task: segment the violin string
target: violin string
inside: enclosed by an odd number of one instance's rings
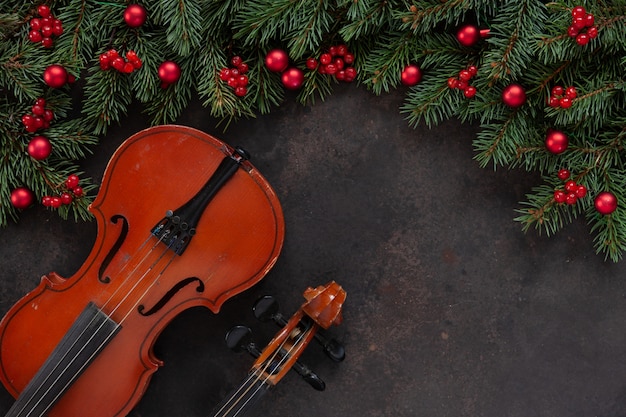
[[[84,350],[86,345],[97,335],[99,330],[104,326],[104,321],[93,333],[75,357],[70,360],[69,364],[61,372],[44,393],[39,395],[39,399],[26,415],[29,416],[45,397],[59,381],[69,368]],[[80,338],[94,321],[95,316],[81,332],[77,338],[72,343],[65,353],[46,377],[40,386],[22,408],[19,413],[20,415],[35,397],[50,377],[52,373],[56,371],[58,367],[67,357],[68,352],[74,347]],[[139,267],[147,258],[157,246],[161,240],[160,238],[138,262],[134,269],[136,271]],[[131,259],[142,251],[151,238],[151,236],[144,241],[136,251],[135,255],[131,256]],[[123,285],[120,285],[111,295],[104,304],[108,304],[121,289]],[[106,344],[115,333],[115,331],[122,323],[118,323],[114,329],[105,339],[103,344]],[[79,374],[91,360],[95,354],[94,352],[84,363],[75,375]],[[126,262],[119,272],[121,274],[131,262]],[[61,394],[58,394],[50,403],[50,405],[54,403]],[[123,284],[133,275],[132,271],[123,282]],[[62,394],[69,384],[68,383],[60,391]],[[160,260],[167,251],[168,247],[159,258]],[[111,318],[111,313],[106,318]],[[141,279],[146,276],[145,272]],[[119,304],[115,308],[116,310],[119,306]],[[70,381],[74,380],[71,377]]]
[[[267,371],[269,367],[273,364],[276,358],[280,353],[281,349],[286,352],[275,365],[277,368],[283,366],[289,359],[291,354],[302,341],[311,329],[311,327],[307,327],[307,329],[301,332],[298,337],[289,349],[285,351],[284,347],[287,342],[288,337],[283,340],[279,346],[266,361],[262,368],[256,368],[246,379],[240,388],[234,393],[226,404],[219,409],[212,417],[228,416],[231,411],[242,401],[244,401],[237,410],[231,417],[236,417],[272,377],[272,373]],[[245,396],[253,386],[252,384],[259,382],[261,382],[246,400]],[[235,397],[245,385],[245,391],[236,398]],[[220,414],[229,405],[230,405],[224,413]],[[267,376],[262,380],[263,375]]]

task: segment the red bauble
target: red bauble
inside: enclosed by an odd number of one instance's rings
[[[474,45],[482,38],[487,37],[489,33],[489,29],[480,29],[473,25],[469,24],[461,27],[457,32],[456,37],[460,44],[467,47],[470,47]]]
[[[43,160],[47,158],[50,154],[52,150],[52,146],[50,142],[47,137],[41,136],[34,136],[30,141],[27,148],[28,154],[33,158],[37,160]]]
[[[413,86],[417,84],[421,81],[422,75],[421,69],[415,65],[412,64],[405,66],[401,74],[401,81],[403,85],[409,86]]]
[[[145,23],[147,15],[146,9],[142,5],[138,4],[131,4],[125,9],[123,17],[125,22],[128,26],[132,28],[136,28],[141,26]]]
[[[304,79],[304,75],[303,71],[296,67],[292,67],[283,72],[281,79],[284,86],[288,89],[294,90],[298,89],[302,86]]]
[[[13,206],[18,209],[25,209],[32,205],[34,201],[34,196],[31,190],[26,187],[19,187],[12,190],[10,198]]]
[[[502,99],[505,104],[510,107],[519,107],[525,103],[526,99],[526,94],[524,88],[518,84],[512,84],[503,89],[502,95]]]
[[[616,196],[610,192],[601,192],[595,197],[594,204],[596,209],[599,213],[604,215],[608,215],[612,213],[616,210],[618,203]]]
[[[280,72],[284,71],[287,67],[289,63],[289,59],[288,55],[284,50],[278,49],[273,49],[266,54],[265,61],[266,67],[271,71],[276,72]]]
[[[563,132],[556,130],[551,130],[546,134],[545,145],[546,149],[550,152],[554,154],[559,154],[563,152],[567,149],[568,145],[568,137]]]
[[[173,83],[177,82],[181,74],[181,70],[178,64],[172,61],[165,61],[159,66],[158,71],[158,75],[160,79],[164,84],[169,85]]]
[[[68,74],[65,68],[61,65],[57,64],[54,64],[47,67],[44,72],[43,77],[44,81],[49,87],[54,88],[59,88],[66,84],[68,80]]]

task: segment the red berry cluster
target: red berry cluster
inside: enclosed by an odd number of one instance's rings
[[[41,5],[36,9],[40,17],[32,17],[29,22],[30,26],[29,37],[30,41],[41,44],[44,48],[51,48],[53,45],[53,36],[59,37],[63,32],[62,22],[51,14],[49,6],[45,5]]]
[[[117,50],[112,49],[99,56],[99,62],[101,70],[108,70],[112,68],[122,73],[131,73],[135,70],[140,69],[142,65],[142,61],[133,50],[127,51],[125,58],[119,54]]]
[[[338,81],[351,82],[356,78],[357,74],[356,68],[351,65],[354,63],[355,58],[354,54],[349,51],[347,46],[343,44],[331,46],[327,52],[321,54],[318,61],[317,59],[312,57],[307,59],[306,66],[309,70],[313,71],[317,70],[321,74],[333,75]]]
[[[565,181],[564,190],[558,189],[554,191],[554,201],[560,204],[565,203],[569,205],[575,204],[579,198],[583,198],[587,193],[587,189],[584,185],[576,183],[575,181],[570,179],[570,174],[569,170],[565,169],[560,169],[557,175],[559,179]]]
[[[233,56],[231,59],[231,67],[227,68],[222,68],[219,75],[220,79],[226,82],[229,86],[233,88],[235,93],[239,97],[244,97],[247,93],[247,86],[249,82],[248,76],[244,74],[248,72],[249,68],[248,64],[244,62],[240,56]]]
[[[27,132],[33,133],[40,129],[45,129],[49,127],[51,122],[54,118],[54,112],[50,109],[46,108],[46,100],[43,98],[38,98],[35,103],[31,108],[31,114],[26,114],[22,116],[22,122]]]
[[[42,197],[42,204],[46,207],[58,208],[62,206],[71,204],[74,199],[83,196],[83,189],[79,185],[79,177],[75,174],[70,174],[63,185],[63,191],[57,196],[46,196]]]
[[[577,92],[576,88],[572,86],[565,88],[558,85],[553,87],[551,91],[551,95],[548,101],[548,106],[553,107],[568,108],[572,106],[572,100],[577,97]]]
[[[572,9],[572,23],[568,29],[568,35],[573,38],[576,38],[577,44],[584,46],[592,39],[597,37],[598,33],[598,28],[594,25],[595,21],[594,15],[587,13],[583,6],[577,6]],[[586,29],[584,32],[581,30]]]
[[[454,89],[458,89],[462,90],[466,98],[470,98],[474,97],[477,91],[475,87],[471,85],[469,85],[469,81],[477,74],[477,68],[475,65],[471,65],[466,69],[464,69],[459,72],[458,78],[452,77],[448,78],[448,84],[449,88]]]

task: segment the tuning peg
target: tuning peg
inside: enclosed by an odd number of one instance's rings
[[[271,321],[275,321],[278,326],[284,326],[287,322],[279,311],[279,305],[276,299],[273,296],[267,295],[258,299],[255,303],[253,307],[253,312],[255,316],[259,321],[264,322]]]
[[[325,354],[332,360],[336,362],[342,362],[345,358],[345,349],[342,343],[333,338],[329,339],[323,334],[319,330],[314,336],[315,340],[320,343],[323,348]]]
[[[307,383],[315,389],[319,391],[325,390],[325,384],[323,380],[309,368],[305,365],[299,361],[296,361],[292,369],[296,371]]]
[[[228,331],[225,337],[226,344],[228,348],[236,352],[246,351],[256,358],[260,356],[261,352],[252,340],[252,330],[248,327],[239,325],[232,328]]]

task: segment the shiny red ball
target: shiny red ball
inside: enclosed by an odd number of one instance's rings
[[[600,214],[604,215],[608,215],[612,213],[616,210],[618,203],[616,196],[610,192],[601,192],[595,197],[594,204],[596,209]]]
[[[569,141],[567,135],[560,131],[556,130],[551,130],[546,134],[545,145],[546,149],[553,154],[559,154],[565,151],[568,147]]]
[[[18,209],[25,209],[32,205],[34,201],[34,196],[31,190],[26,187],[19,187],[12,190],[10,198],[13,206]]]
[[[281,49],[273,49],[266,54],[265,60],[265,64],[267,68],[271,71],[276,72],[281,72],[288,68],[289,60],[288,53]]]
[[[417,84],[421,81],[422,75],[421,69],[416,65],[411,64],[406,66],[405,66],[401,74],[401,84],[408,86],[413,86]]]
[[[158,71],[158,75],[161,81],[167,85],[172,84],[178,81],[180,77],[181,73],[180,66],[176,63],[172,61],[165,61],[159,66]]]
[[[147,16],[146,9],[142,5],[138,4],[130,4],[125,10],[123,15],[125,23],[132,28],[136,28],[141,26],[145,23]]]
[[[44,72],[43,77],[44,81],[49,87],[54,88],[59,88],[63,86],[67,83],[68,79],[68,74],[66,69],[62,65],[54,64],[47,67]]]
[[[294,90],[301,88],[304,80],[304,75],[303,71],[298,68],[292,67],[283,72],[281,79],[283,84],[287,89]]]
[[[467,47],[470,47],[474,45],[479,41],[481,37],[481,33],[477,26],[471,25],[465,25],[460,28],[457,32],[456,37],[460,44]]]
[[[502,95],[502,100],[507,106],[516,108],[522,106],[526,101],[526,94],[524,88],[518,84],[512,84],[503,89]]]
[[[43,160],[47,158],[51,154],[52,150],[52,145],[47,137],[41,136],[34,136],[29,142],[27,149],[29,155],[33,158],[37,160]]]

